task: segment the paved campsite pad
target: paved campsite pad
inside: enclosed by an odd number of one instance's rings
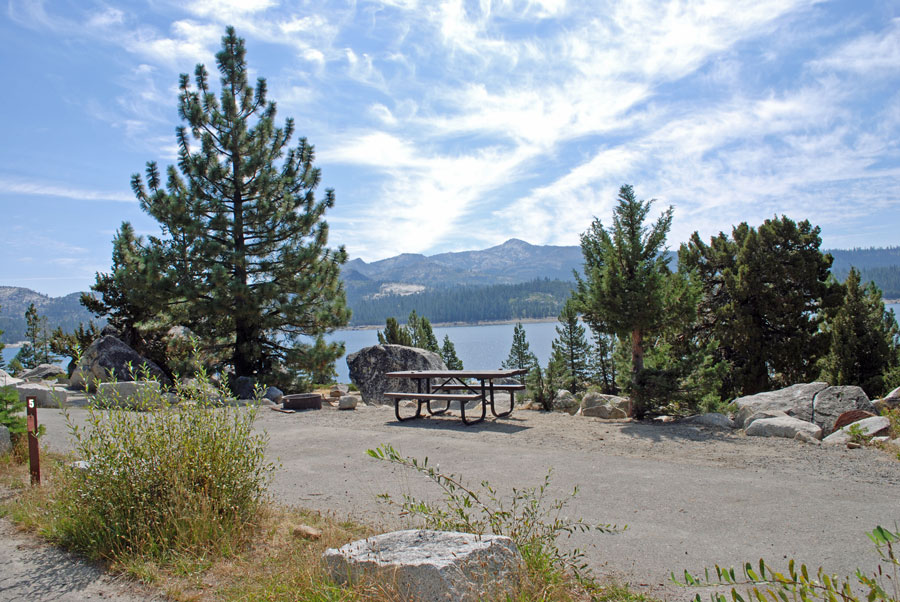
[[[262,410],[257,425],[269,432],[271,457],[281,462],[270,489],[277,503],[329,510],[393,528],[406,526],[375,500],[383,492],[436,496],[436,488],[410,471],[368,458],[364,451],[388,442],[402,453],[440,465],[442,471],[461,473],[474,485],[487,478],[499,491],[539,485],[550,466],[553,470],[550,498],[566,496],[577,485],[580,491],[567,513],[594,522],[628,524],[623,534],[576,536],[569,543],[587,551],[590,563],[599,574],[612,574],[670,600],[689,599],[691,594],[668,583],[669,572],[699,571],[716,563],[739,566],[763,557],[781,571],[789,558],[847,576],[858,567],[870,571],[878,559],[865,533],[880,524],[891,529],[900,518],[900,463],[878,450],[817,446],[784,439],[746,437],[739,432],[685,425],[622,422],[518,410],[510,417],[464,427],[456,415],[397,423],[389,406],[344,412],[328,409],[287,414]],[[67,446],[67,431],[58,410],[41,410],[41,420],[49,429],[43,445],[61,449]]]

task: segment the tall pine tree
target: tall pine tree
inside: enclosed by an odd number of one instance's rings
[[[440,354],[447,368],[451,370],[463,370],[463,363],[459,358],[456,353],[455,347],[448,335],[445,334],[442,347],[441,346]]]
[[[244,42],[229,26],[216,59],[221,85],[219,97],[210,88],[209,74],[203,65],[196,66],[193,87],[187,74],[180,76],[179,114],[186,124],[177,128],[178,165],[167,167],[165,181],[155,161],[147,164],[145,178],[134,174],[131,185],[143,209],[160,223],[164,237],[135,247],[145,265],[155,265],[161,277],[156,289],[165,301],[171,320],[189,327],[207,347],[224,355],[237,376],[268,375],[276,365],[298,368],[309,376],[344,353],[342,344],[308,341],[347,323],[349,316],[339,270],[347,257],[343,248],[327,248],[328,227],[323,218],[336,199],[329,188],[320,201],[314,196],[322,176],[314,164],[314,148],[303,138],[289,148],[295,123],[289,117],[282,128],[275,125],[276,104],[268,100],[266,80],[259,78],[255,87],[248,84]],[[97,286],[105,304],[115,304],[115,294],[108,299],[99,277]]]
[[[537,357],[531,352],[524,327],[521,323],[516,323],[513,333],[513,339],[510,351],[506,360],[504,360],[501,367],[504,369],[524,369],[531,370],[538,362]],[[523,385],[526,379],[526,375],[522,375],[517,378]]]
[[[566,388],[574,394],[583,388],[583,384],[588,380],[590,373],[590,364],[589,360],[591,353],[584,326],[579,323],[577,311],[573,302],[568,302],[564,307],[558,319],[560,324],[556,327],[557,337],[552,343],[552,357],[551,362],[561,367],[563,384]]]
[[[630,184],[620,188],[617,206],[613,210],[613,226],[607,230],[599,219],[594,219],[590,229],[580,237],[584,261],[584,279],[576,274],[577,287],[573,295],[584,318],[594,332],[614,334],[631,342],[631,388],[636,387],[644,365],[645,339],[664,326],[667,319],[667,279],[672,276],[665,257],[665,243],[673,215],[673,208],[669,208],[651,225],[644,224],[654,201],[637,200]],[[635,412],[641,414],[643,409],[636,403]]]

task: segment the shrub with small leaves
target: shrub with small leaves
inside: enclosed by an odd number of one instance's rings
[[[803,563],[798,569],[793,558],[789,560],[787,573],[778,572],[761,560],[756,568],[752,563],[745,563],[742,577],[732,568],[715,567],[716,579],[711,579],[708,568],[702,579],[685,571],[683,581],[678,581],[673,572],[672,579],[678,585],[694,587],[731,586],[730,594],[714,593],[710,595],[711,602],[744,602],[744,598],[737,589],[744,586],[749,598],[760,602],[798,600],[806,602],[815,600],[853,602],[900,602],[900,559],[893,547],[900,542],[900,532],[892,532],[880,526],[867,535],[874,543],[881,560],[874,575],[867,575],[858,570],[853,578],[827,574],[822,568],[812,575]],[[701,595],[697,594],[694,602],[701,602]]]
[[[504,498],[486,481],[482,481],[479,487],[471,487],[458,475],[440,472],[438,467],[430,466],[426,457],[421,464],[417,459],[403,456],[389,444],[383,444],[377,448],[366,451],[369,456],[414,470],[439,486],[443,493],[443,503],[435,504],[404,494],[399,503],[386,494],[379,497],[387,503],[398,505],[403,513],[421,520],[424,528],[482,534],[488,533],[510,537],[516,544],[530,570],[543,573],[571,571],[578,577],[590,577],[583,551],[576,549],[564,551],[559,547],[558,537],[587,532],[612,533],[618,531],[616,525],[588,523],[581,519],[568,519],[563,513],[569,501],[577,495],[577,487],[569,497],[548,502],[545,498],[550,482],[551,472],[546,475],[543,483],[537,487],[512,490],[511,496]]]

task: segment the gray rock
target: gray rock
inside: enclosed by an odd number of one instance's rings
[[[823,442],[828,444],[843,445],[851,441],[850,428],[859,429],[864,436],[871,437],[886,434],[890,428],[890,420],[886,417],[878,416],[864,419],[846,426],[825,437]]]
[[[875,408],[864,391],[859,386],[831,386],[817,393],[814,399],[812,421],[819,425],[825,433],[831,433],[836,420],[843,413],[852,410],[863,410],[868,412],[875,413]]]
[[[822,429],[818,425],[789,416],[766,418],[755,420],[746,430],[746,435],[752,436],[795,438],[798,432],[804,432],[817,439],[822,438]]]
[[[225,397],[219,388],[209,381],[203,381],[193,378],[187,378],[182,380],[178,388],[179,395],[185,400],[214,405],[221,405]]]
[[[339,549],[326,549],[324,560],[333,579],[339,583],[367,580],[378,583],[389,583],[396,587],[402,599],[420,602],[453,601],[474,602],[512,590],[522,566],[522,559],[513,541],[509,537],[424,530],[408,530],[389,533],[350,543]]]
[[[7,427],[3,425],[0,425],[0,455],[8,453],[12,450],[12,447],[10,433]]]
[[[733,403],[738,407],[734,420],[738,428],[745,428],[749,425],[746,420],[757,412],[764,410],[780,410],[789,415],[808,422],[812,416],[812,405],[815,395],[820,391],[828,387],[828,383],[818,382],[805,384],[797,384],[780,390],[760,393],[735,399]]]
[[[40,364],[35,368],[28,371],[19,376],[23,379],[31,379],[35,378],[39,380],[54,378],[61,375],[64,376],[67,374],[65,370],[58,365],[50,364]]]
[[[282,391],[276,387],[272,386],[268,386],[263,397],[277,404],[282,402],[284,395]]]
[[[720,413],[706,413],[706,414],[690,416],[682,420],[683,423],[719,428],[723,428],[732,429],[736,428],[734,422],[726,416]]]
[[[92,393],[96,388],[95,383],[115,381],[124,382],[143,377],[145,367],[147,375],[167,386],[171,385],[171,381],[155,363],[143,357],[122,341],[109,335],[96,339],[85,352],[70,381],[70,387],[84,390],[85,384]]]
[[[68,398],[67,391],[61,387],[53,387],[43,384],[24,382],[16,385],[17,392],[20,400],[24,402],[27,397],[35,397],[35,403],[37,408],[58,408],[66,405]]]
[[[801,442],[808,443],[816,445],[821,445],[823,442],[816,438],[809,433],[805,431],[798,431],[795,436],[794,439]]]
[[[123,382],[106,382],[98,384],[94,400],[100,407],[109,407],[135,409],[142,409],[160,406],[165,399],[160,383],[156,381],[127,381]]]
[[[555,411],[563,411],[573,413],[578,409],[579,403],[572,393],[570,391],[563,389],[559,389],[554,397],[552,408]]]
[[[889,399],[896,399],[900,400],[900,387],[897,387],[889,393],[882,398],[886,400]]]
[[[359,396],[351,395],[344,395],[339,399],[338,408],[340,410],[354,410],[357,406],[360,400]]]
[[[358,388],[365,403],[372,405],[392,404],[391,400],[386,399],[383,394],[388,391],[414,391],[415,383],[408,379],[390,379],[384,376],[387,372],[411,370],[446,370],[446,366],[438,354],[421,349],[398,345],[376,345],[362,349],[347,357],[350,378]]]
[[[632,408],[630,399],[623,397],[612,395],[608,395],[595,392],[589,392],[584,395],[577,414],[583,416],[605,418],[607,419],[614,418],[620,419],[630,417]]]
[[[330,397],[335,398],[339,398],[346,395],[349,391],[349,387],[344,384],[335,384],[330,391]]]
[[[0,369],[0,386],[16,385],[22,382],[22,379],[16,378],[12,376],[4,370]]]
[[[744,424],[743,428],[747,428],[755,421],[759,419],[788,416],[788,414],[780,410],[761,410],[754,413],[744,420]]]
[[[238,399],[245,400],[254,399],[256,395],[255,386],[256,382],[252,377],[246,376],[241,376],[234,379],[231,384],[231,390]]]

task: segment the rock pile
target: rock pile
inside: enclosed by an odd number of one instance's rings
[[[347,357],[350,378],[360,391],[364,403],[372,405],[379,405],[392,403],[382,395],[387,391],[405,391],[412,381],[404,379],[389,379],[384,376],[387,372],[406,370],[447,370],[446,366],[438,354],[421,349],[398,345],[377,345],[361,349]]]

